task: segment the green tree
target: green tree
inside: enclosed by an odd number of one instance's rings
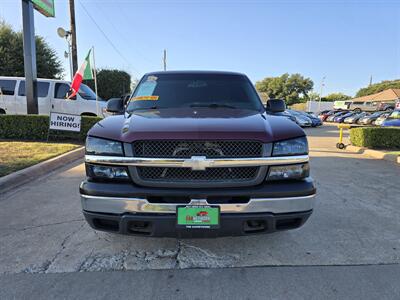
[[[257,90],[261,93],[266,93],[269,98],[276,98],[285,100],[287,105],[291,105],[295,103],[304,102],[308,101],[308,92],[312,90],[313,86],[313,82],[310,78],[306,78],[299,74],[290,74],[286,73],[278,77],[268,77],[256,83]]]
[[[342,101],[347,100],[353,98],[350,96],[346,95],[342,93],[332,93],[326,96],[321,99],[323,101]]]
[[[388,89],[392,88],[396,89],[400,89],[400,79],[395,79],[397,80],[387,80],[374,84],[371,85],[367,87],[362,88],[356,93],[356,97],[359,97],[374,94],[382,91]]]
[[[121,70],[111,69],[99,69],[96,73],[97,79],[98,95],[102,98],[106,100],[122,96],[123,94],[130,93],[131,89],[131,76],[126,72]],[[88,85],[94,90],[95,90],[94,80],[84,81]]]
[[[22,32],[17,32],[13,30],[11,26],[0,20],[0,75],[5,76],[24,76],[23,51],[23,39]],[[59,78],[63,77],[63,70],[62,65],[56,54],[56,51],[50,47],[48,43],[40,36],[36,36],[36,52],[37,74],[38,78]]]
[[[319,93],[312,91],[308,93],[308,97],[310,101],[315,101],[319,100],[320,97]]]

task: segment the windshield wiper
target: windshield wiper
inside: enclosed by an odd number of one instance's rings
[[[237,107],[225,104],[213,103],[209,103],[211,104],[191,104],[190,107],[199,107],[216,108],[227,108],[236,109]]]

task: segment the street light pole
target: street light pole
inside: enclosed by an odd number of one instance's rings
[[[325,84],[324,83],[326,77],[325,75],[322,79],[321,83],[320,92],[320,97],[319,101],[318,112],[322,111],[321,110],[321,103],[323,88]]]
[[[38,104],[36,92],[35,93],[36,87],[37,74],[36,61],[36,48],[35,44],[34,23],[34,18],[33,3],[29,0],[22,0],[22,7],[23,29],[23,40],[24,60],[25,82],[25,89],[27,104],[27,114],[38,114]]]

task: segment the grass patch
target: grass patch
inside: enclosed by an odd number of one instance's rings
[[[76,144],[58,143],[34,142],[6,141],[0,141],[0,177],[1,177],[21,169],[25,168],[67,152],[77,148],[81,145]]]
[[[387,154],[397,155],[400,156],[400,151],[390,151],[392,152],[387,152]]]

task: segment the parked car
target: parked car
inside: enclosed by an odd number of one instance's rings
[[[378,110],[378,102],[372,101],[354,101],[356,102],[351,102],[348,109],[356,112],[366,111],[364,112],[374,112]]]
[[[344,123],[351,124],[356,124],[360,118],[362,118],[370,114],[366,112],[362,112],[360,113],[356,113],[348,117],[344,120]]]
[[[400,127],[400,110],[396,110],[392,112],[382,124],[381,126],[383,127],[387,127],[392,126]]]
[[[37,93],[39,114],[44,115],[48,115],[53,112],[63,113],[77,115],[95,116],[104,117],[103,112],[106,106],[106,102],[100,98],[96,102],[96,95],[86,84],[81,84],[80,90],[75,97],[67,100],[67,94],[70,90],[70,82],[61,80],[51,79],[37,79]],[[27,114],[27,104],[25,90],[25,78],[21,77],[8,77],[0,76],[0,114],[20,115]]]
[[[307,112],[297,111],[300,113],[309,118],[310,118],[311,122],[312,122],[311,126],[314,127],[320,126],[322,125],[322,121],[312,112]]]
[[[374,123],[378,117],[379,118],[383,113],[384,115],[385,111],[378,111],[380,112],[376,112],[370,115],[368,115],[364,117],[359,119],[358,124],[367,125],[373,125],[373,121]]]
[[[334,118],[334,122],[339,123],[343,123],[346,118],[349,117],[353,116],[354,115],[358,113],[352,112],[348,112],[344,114],[342,114]]]
[[[289,120],[267,114],[284,111],[285,105],[283,100],[269,100],[264,107],[251,81],[243,74],[229,72],[199,71],[166,71],[146,74],[139,83],[125,110],[121,98],[107,102],[108,112],[119,113],[123,109],[126,113],[105,118],[90,129],[86,141],[85,165],[87,177],[80,185],[81,202],[85,219],[94,229],[132,235],[168,237],[216,237],[221,236],[258,234],[297,228],[303,225],[312,212],[316,190],[309,172],[307,139],[304,130]]]
[[[283,112],[268,113],[271,115],[279,116],[284,117],[288,119],[297,124],[296,119],[296,118],[286,111],[281,111]]]
[[[395,109],[398,110],[400,110],[400,100],[397,100],[395,105]]]
[[[381,126],[386,119],[390,116],[392,112],[386,112],[376,119],[374,125],[379,126]]]
[[[333,122],[334,120],[334,118],[339,117],[337,116],[343,115],[348,113],[348,111],[340,111],[333,113],[333,114],[326,118],[326,122]]]
[[[336,112],[333,110],[326,110],[324,111],[323,111],[318,114],[318,118],[323,122],[331,115]]]
[[[395,109],[395,103],[396,105],[395,101],[392,101],[388,102],[380,102],[377,107],[377,110],[380,111],[390,111]]]
[[[310,118],[306,116],[305,116],[298,112],[293,110],[286,110],[287,112],[293,116],[296,120],[296,122],[299,126],[304,127],[310,127],[312,126],[312,122]]]

